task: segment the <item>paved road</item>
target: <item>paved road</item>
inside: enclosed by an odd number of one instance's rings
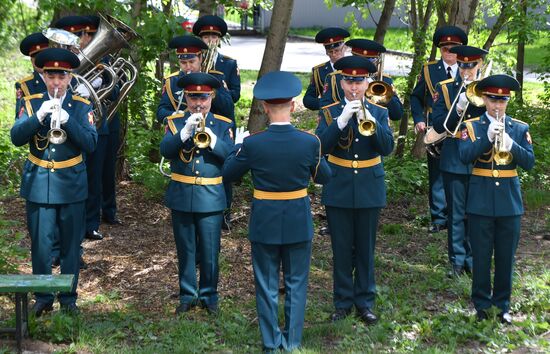
[[[321,45],[311,41],[295,40],[290,40],[286,45],[281,70],[297,72],[309,72],[313,66],[324,62],[328,60]],[[240,69],[259,70],[263,56],[265,45],[265,37],[241,37],[235,36],[231,38],[231,46],[223,45],[220,52],[236,59],[237,59]],[[411,58],[388,54],[385,56],[384,72],[393,76],[403,76],[408,75],[412,61]],[[526,81],[538,81],[535,74],[530,73],[526,73]]]

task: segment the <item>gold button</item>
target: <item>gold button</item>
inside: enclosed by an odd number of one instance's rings
[[[358,174],[358,171],[356,170],[353,171],[355,172],[353,173]]]
[[[196,150],[196,153],[199,154],[200,152],[200,150]]]
[[[498,181],[494,183],[496,184],[495,185],[498,187],[500,185]]]
[[[198,164],[200,163],[200,160],[197,160],[195,161],[197,165]]]
[[[354,157],[357,158],[358,158],[358,154],[355,154]]]
[[[199,171],[195,171],[195,174],[198,175],[199,175]]]
[[[357,168],[358,166],[358,162],[354,160],[353,162],[352,160],[352,166],[353,168]]]
[[[493,170],[492,173],[493,177],[499,177],[499,170]]]
[[[357,142],[360,140],[357,138],[354,140]]]

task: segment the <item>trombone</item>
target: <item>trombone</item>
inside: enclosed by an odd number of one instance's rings
[[[494,162],[499,166],[506,165],[510,164],[513,158],[512,153],[504,150],[505,138],[504,140],[505,134],[506,124],[505,119],[506,115],[505,114],[500,117],[497,110],[496,112],[496,118],[495,116],[496,121],[503,123],[503,128],[499,132],[495,138],[495,142],[494,147],[495,152],[493,158]]]
[[[367,98],[373,102],[373,103],[385,106],[388,104],[394,94],[393,87],[389,84],[383,81],[384,54],[381,54],[380,59],[378,65],[378,70],[376,75],[378,78],[378,80],[372,81],[369,85],[365,94]]]
[[[54,110],[51,114],[50,129],[47,134],[48,141],[53,144],[61,144],[65,142],[67,138],[67,134],[61,127],[61,121],[60,123],[61,115],[61,107],[60,102],[54,106]],[[55,88],[54,93],[54,99],[59,99],[58,94],[58,88]]]
[[[470,104],[471,104],[477,107],[483,107],[484,105],[481,92],[477,88],[477,84],[483,79],[489,76],[490,72],[492,68],[492,59],[486,66],[481,69],[477,76],[476,80],[466,84],[468,77],[466,76],[463,81],[461,86],[457,94],[445,119],[443,126],[446,131],[453,136],[456,135],[463,121]],[[463,88],[466,88],[465,92],[468,102],[466,106],[462,112],[460,116],[456,126],[452,132],[449,128],[448,123],[449,119],[452,113],[452,109],[457,103]],[[480,74],[483,72],[482,76]]]
[[[376,121],[371,114],[366,115],[368,111],[366,109],[363,100],[361,100],[361,111],[357,113],[358,123],[358,130],[361,135],[366,136],[371,136],[375,134],[377,125]],[[356,94],[354,91],[353,95],[355,99]]]

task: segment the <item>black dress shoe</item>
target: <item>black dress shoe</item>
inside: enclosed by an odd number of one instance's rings
[[[488,319],[488,315],[486,311],[484,310],[478,310],[476,313],[476,321],[480,322]]]
[[[70,303],[68,304],[61,304],[60,307],[61,312],[62,312],[69,315],[77,315],[81,312],[75,303]]]
[[[336,308],[335,312],[331,314],[331,320],[332,322],[336,322],[344,319],[350,315],[351,313],[351,308]]]
[[[430,228],[429,229],[429,233],[437,233],[447,228],[445,224],[432,224]]]
[[[450,278],[456,278],[461,276],[464,272],[464,268],[461,266],[459,266],[453,265],[452,269],[448,272],[447,276]]]
[[[500,320],[500,322],[506,325],[512,325],[512,316],[507,312],[503,312],[499,314],[498,317]]]
[[[53,304],[51,303],[39,302],[35,302],[35,303],[30,310],[30,314],[34,314],[35,317],[40,317],[43,313],[52,311],[53,309]]]
[[[80,257],[79,262],[79,266],[81,270],[87,269],[88,267],[87,263],[84,261],[83,257]]]
[[[324,236],[330,236],[330,232],[328,227],[326,226],[322,227],[321,227],[319,231],[319,235]]]
[[[219,308],[217,303],[213,303],[215,304],[207,304],[205,307],[207,311],[210,315],[217,315],[219,312]]]
[[[60,257],[52,257],[52,268],[60,266]]]
[[[86,239],[95,240],[101,240],[105,237],[99,232],[97,231],[93,231],[91,232],[86,232],[85,237]]]
[[[366,325],[370,325],[376,323],[378,320],[377,316],[374,314],[370,308],[357,308],[357,312],[359,317]]]
[[[109,219],[103,218],[103,222],[110,225],[123,225],[123,222],[119,219],[117,218],[113,219]]]
[[[188,303],[182,303],[176,308],[175,313],[177,315],[179,315],[183,313],[188,312],[192,309],[192,304]]]

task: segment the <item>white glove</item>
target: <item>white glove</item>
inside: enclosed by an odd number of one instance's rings
[[[43,102],[40,108],[39,109],[36,113],[36,115],[40,123],[42,123],[47,114],[48,114],[52,113],[56,106],[60,105],[60,100],[58,99],[50,99],[50,100]]]
[[[426,130],[426,123],[424,122],[418,122],[415,126],[415,132],[416,134],[427,131]]]
[[[210,143],[209,147],[212,149],[214,149],[217,141],[217,137],[215,133],[208,127],[205,127],[205,131],[210,137]]]
[[[509,133],[505,133],[504,136],[504,140],[503,149],[506,153],[507,152],[511,151],[513,144],[514,141],[513,140],[508,134]]]
[[[61,109],[60,112],[60,124],[62,125],[66,123],[69,119],[69,114],[63,109]]]
[[[103,81],[101,77],[98,76],[98,77],[94,79],[91,83],[92,87],[95,89],[97,89],[101,87]]]
[[[87,87],[83,84],[79,84],[75,89],[75,93],[76,93],[82,97],[86,98],[90,97],[90,92]]]
[[[245,128],[243,127],[238,127],[236,130],[235,144],[242,144],[245,138],[249,136],[250,135],[249,131],[245,131]]]
[[[363,117],[363,111],[361,110],[360,109],[357,113],[357,118],[358,124],[362,119],[366,119],[365,118],[369,120],[376,121],[376,119],[372,115],[368,109],[365,109],[366,117]]]
[[[354,113],[357,113],[361,108],[361,101],[359,100],[355,100],[347,103],[344,108],[341,114],[337,119],[338,129],[342,130],[347,126],[349,121],[352,117]]]
[[[487,136],[490,142],[493,143],[497,134],[504,128],[503,123],[494,121],[490,123],[487,132]]]
[[[457,111],[461,112],[465,109],[468,102],[468,100],[465,92],[462,92],[459,96],[459,98],[456,107]]]
[[[202,114],[200,113],[195,113],[188,117],[188,118],[184,127],[180,132],[180,137],[182,141],[183,142],[187,141],[193,134],[193,130],[197,127],[202,118]]]

